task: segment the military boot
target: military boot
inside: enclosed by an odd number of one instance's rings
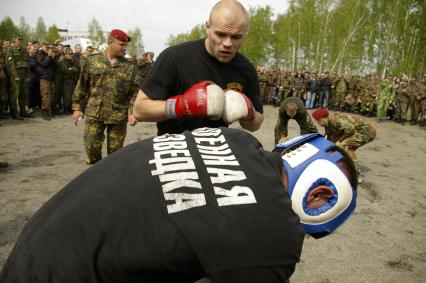
[[[49,121],[51,120],[51,116],[49,112],[49,110],[43,109],[42,112],[42,118],[45,120]]]
[[[17,113],[19,112],[14,111],[10,113],[10,114],[12,118],[12,119],[19,120],[23,120],[23,118]]]
[[[24,110],[25,111],[21,111],[20,116],[28,118],[35,118],[33,114],[29,113]]]
[[[426,123],[425,124],[425,120],[421,120],[418,122],[418,126],[420,127],[424,127]]]

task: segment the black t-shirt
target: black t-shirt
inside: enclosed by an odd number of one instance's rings
[[[189,88],[196,83],[204,80],[208,80],[212,81],[224,89],[233,89],[244,93],[250,98],[256,111],[263,113],[263,107],[259,99],[259,84],[256,70],[249,60],[239,53],[228,63],[222,63],[208,53],[205,47],[205,39],[202,39],[170,47],[160,54],[147,77],[140,86],[141,90],[150,98],[156,100],[164,100],[172,96],[182,94]],[[216,121],[212,120],[205,118],[187,118],[176,120],[170,120],[162,121],[157,123],[158,135],[166,133],[180,133],[186,130],[191,130],[202,127],[214,127],[227,126],[225,122],[221,119]]]
[[[293,273],[295,265],[299,260],[304,234],[299,225],[299,219],[291,209],[291,200],[280,182],[281,162],[280,155],[263,150],[259,142],[248,133],[240,130],[224,128],[204,128],[182,134],[161,136],[132,144],[109,156],[80,175],[47,202],[27,223],[4,267],[0,277],[0,282],[62,282],[193,282],[206,275],[212,282],[282,282]]]

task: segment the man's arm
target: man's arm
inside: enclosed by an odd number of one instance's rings
[[[166,100],[154,100],[150,98],[141,90],[139,90],[134,105],[133,110],[133,114],[136,119],[141,122],[156,122],[163,121],[167,119],[166,114]]]

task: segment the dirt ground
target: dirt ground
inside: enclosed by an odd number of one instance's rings
[[[292,278],[292,282],[426,282],[426,130],[410,125],[403,126],[392,122],[384,122],[377,124],[374,119],[368,118],[377,128],[377,139],[358,150],[361,165],[363,182],[358,192],[358,203],[354,215],[334,234],[319,240],[307,237],[304,245],[301,259]],[[49,122],[38,118],[21,121],[7,120],[0,120],[0,161],[6,161],[10,163],[9,169],[0,169],[0,270],[3,265],[25,223],[38,208],[57,191],[87,168],[82,140],[83,124],[76,127],[72,125],[70,116],[61,116]],[[278,108],[265,106],[265,121],[260,130],[253,134],[262,142],[266,149],[273,149],[273,130],[276,120]],[[129,127],[126,145],[154,135],[156,131],[154,123],[141,123],[133,128]],[[298,134],[298,126],[291,120],[290,137]]]

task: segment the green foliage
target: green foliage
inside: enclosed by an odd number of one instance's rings
[[[263,65],[268,64],[271,57],[271,43],[272,23],[272,12],[271,7],[267,6],[263,8],[253,9],[253,8],[249,10],[250,18],[250,25],[243,44],[240,51],[246,56],[256,65]]]
[[[183,42],[197,40],[206,37],[206,33],[205,29],[204,24],[199,24],[192,28],[190,32],[177,34],[176,36],[170,35],[168,39],[166,44],[169,46],[175,45]]]
[[[35,31],[34,35],[31,37],[35,40],[41,41],[45,41],[46,39],[46,26],[42,17],[39,17],[37,20],[36,24]]]
[[[389,74],[422,74],[426,72],[426,5],[424,0],[396,0],[388,1],[366,0],[291,0],[287,11],[274,17],[273,10],[269,6],[252,8],[249,11],[251,19],[249,29],[240,51],[244,54],[256,65],[274,66],[282,69],[293,70],[304,67],[308,69],[322,72],[329,71],[352,73],[356,72],[367,73],[375,72],[382,77]],[[169,37],[167,44],[171,45],[189,40],[192,33],[200,26],[196,26],[191,32]]]
[[[55,24],[51,26],[50,26],[46,34],[45,38],[48,43],[53,44],[58,39],[60,39],[60,37],[57,26]]]
[[[29,24],[27,24],[24,18],[25,17],[20,17],[20,23],[18,29],[19,29],[19,33],[21,33],[23,37],[25,42],[26,42],[30,39],[31,33],[31,28]]]
[[[92,45],[96,48],[98,48],[103,45],[106,41],[102,28],[98,22],[94,17],[91,22],[89,22],[88,26],[88,30],[89,34],[88,38],[92,43]]]
[[[133,58],[140,58],[142,55],[144,51],[144,46],[142,40],[142,34],[139,28],[136,27],[135,29],[131,30],[128,31],[129,36],[131,37],[131,41],[128,45],[127,53]]]
[[[10,41],[15,34],[18,33],[18,29],[14,24],[11,18],[9,17],[5,17],[0,24],[0,39],[8,40]]]

